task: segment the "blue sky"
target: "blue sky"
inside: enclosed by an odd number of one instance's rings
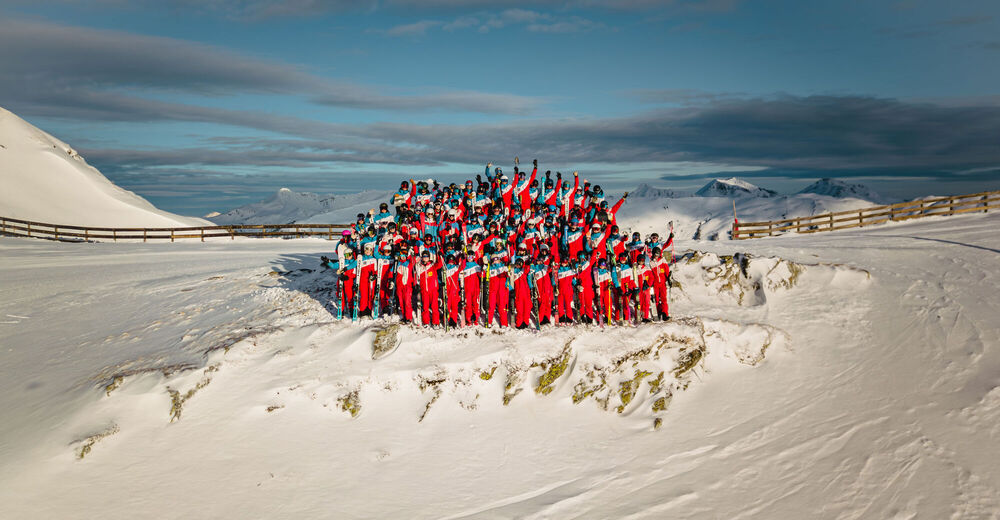
[[[642,182],[681,189],[697,188],[711,178],[733,173],[780,192],[792,192],[823,176],[864,182],[894,197],[1000,188],[1000,4],[994,1],[941,1],[559,0],[527,3],[515,0],[166,0],[4,1],[0,8],[0,104],[74,146],[112,180],[169,210],[193,216],[258,200],[282,186],[323,193],[392,188],[404,176],[463,179],[481,171],[482,163],[538,158],[544,170],[577,171],[611,190],[627,190]]]

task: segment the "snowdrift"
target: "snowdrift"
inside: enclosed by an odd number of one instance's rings
[[[68,518],[129,515],[174,517],[645,518],[992,518],[999,507],[1000,455],[991,449],[1000,433],[1000,398],[995,379],[1000,362],[996,258],[1000,213],[890,223],[876,228],[738,242],[678,241],[671,322],[619,328],[584,326],[519,331],[473,328],[448,333],[380,321],[338,322],[331,302],[332,275],[315,260],[330,244],[317,240],[182,244],[60,244],[20,239],[0,240],[0,290],[12,296],[0,303],[0,409],[0,499],[6,516]]]
[[[28,123],[9,111],[0,107],[0,173],[3,179],[3,188],[0,192],[0,215],[25,220],[57,224],[100,227],[179,227],[209,225],[207,221],[198,218],[184,217],[160,210],[141,197],[114,184],[92,167],[71,147]]]

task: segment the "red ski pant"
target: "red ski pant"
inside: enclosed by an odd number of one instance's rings
[[[601,318],[602,318],[606,321],[610,321],[613,307],[612,285],[609,283],[599,290],[600,306],[602,314]]]
[[[341,281],[341,310],[344,315],[350,315],[353,311],[354,285],[354,278],[352,277]]]
[[[515,292],[514,296],[516,316],[515,319],[515,325],[530,325],[530,319],[532,308],[532,300],[529,286],[526,280],[515,284]]]
[[[465,284],[465,315],[467,324],[479,323],[478,314],[479,316],[480,296],[480,288],[478,283],[473,283],[470,281]]]
[[[447,311],[448,319],[456,323],[459,323],[459,305],[461,298],[460,290],[457,285],[447,284]]]
[[[581,285],[582,289],[580,295],[580,308],[578,313],[581,317],[586,316],[590,318],[594,318],[593,304],[594,292],[592,284],[586,283]]]
[[[371,308],[371,304],[374,293],[374,271],[371,269],[366,269],[361,271],[359,282],[359,295],[360,299],[359,306],[359,310],[363,312]]]
[[[649,319],[650,315],[650,302],[652,289],[648,288],[643,288],[638,294],[638,300],[639,298],[637,313],[642,319]]]
[[[438,300],[438,284],[434,283],[423,283],[421,287],[421,297],[422,301],[421,320],[423,324],[433,323],[435,325],[440,325],[440,310]]]
[[[491,323],[495,312],[499,310],[499,324],[504,327],[508,326],[508,314],[507,310],[509,295],[509,291],[507,287],[507,275],[496,276],[491,277],[489,291],[489,310],[486,319],[487,324]]]
[[[539,307],[538,316],[539,323],[545,319],[549,319],[551,321],[553,297],[551,283],[548,279],[544,279],[538,282],[537,286],[538,290]]]
[[[559,293],[557,303],[559,318],[567,317],[566,318],[574,319],[573,309],[574,287],[571,282],[559,282]]]
[[[669,316],[668,292],[667,285],[667,281],[659,282],[654,284],[657,308],[662,316]]]
[[[412,293],[413,286],[409,284],[405,285],[400,284],[396,286],[397,298],[399,302],[399,312],[402,319],[409,321],[411,321],[413,312],[412,304],[413,292]]]
[[[623,287],[621,291],[619,308],[616,311],[616,319],[620,318],[628,322],[631,318],[631,313],[630,304],[632,303],[631,288],[627,289]]]

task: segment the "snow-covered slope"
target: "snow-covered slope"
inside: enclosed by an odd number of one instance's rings
[[[853,198],[862,199],[875,202],[880,202],[884,199],[869,187],[863,184],[857,183],[851,183],[829,178],[823,178],[809,185],[797,193],[804,194],[809,193],[828,196],[838,198]]]
[[[788,196],[765,197],[641,197],[637,198],[630,195],[618,214],[618,223],[621,228],[644,233],[657,232],[662,234],[667,230],[669,221],[674,221],[675,233],[678,237],[709,240],[728,239],[733,220],[733,203],[735,199],[736,213],[741,222],[765,221],[807,216],[829,212],[844,211],[873,206],[874,202],[865,199],[834,197],[807,193]]]
[[[114,185],[96,169],[92,167],[71,147],[28,123],[0,106],[0,215],[19,219],[58,224],[103,227],[176,227],[208,225],[207,221],[191,217],[184,217],[160,210],[138,195]]]
[[[725,179],[715,179],[709,182],[695,193],[696,196],[705,197],[774,197],[779,195],[774,191],[759,187],[742,179],[735,177]]]
[[[665,188],[656,188],[647,183],[642,183],[634,190],[628,193],[631,198],[677,198],[694,196],[691,192],[681,190],[677,190]]]
[[[280,188],[274,195],[262,201],[238,207],[225,213],[211,217],[212,221],[219,225],[238,224],[277,224],[292,223],[310,216],[330,211],[335,200],[333,195],[319,195],[307,192],[295,192],[287,188]]]
[[[366,213],[380,204],[389,200],[391,193],[387,191],[368,190],[358,193],[339,195],[321,195],[305,192],[295,192],[287,188],[281,188],[274,195],[263,201],[242,206],[222,214],[208,217],[218,225],[241,224],[327,223],[344,223],[353,222],[357,213]]]
[[[1000,371],[1000,273],[996,266],[1000,214],[989,213],[895,223],[856,230],[735,242],[679,241],[671,322],[630,328],[566,327],[529,331],[465,330],[446,333],[364,320],[355,325],[335,321],[329,300],[333,277],[316,265],[331,244],[318,240],[208,242],[204,244],[58,244],[22,239],[0,240],[0,385],[0,502],[4,518],[150,517],[585,518],[992,518],[1000,508],[1000,395],[995,378]]]

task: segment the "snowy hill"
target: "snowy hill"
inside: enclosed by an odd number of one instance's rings
[[[778,195],[775,191],[762,188],[736,177],[725,179],[716,179],[709,182],[695,193],[696,197],[774,197]]]
[[[225,213],[216,215],[210,218],[213,222],[220,225],[237,224],[275,224],[292,223],[310,216],[330,211],[335,200],[332,195],[319,195],[307,192],[295,192],[287,188],[280,188],[274,195],[262,201],[238,207]]]
[[[0,240],[0,319],[0,496],[6,518],[156,517],[313,518],[993,518],[1000,509],[1000,452],[992,448],[1000,436],[1000,321],[995,245],[1000,241],[1000,212],[893,223],[854,230],[736,242],[678,240],[671,322],[610,329],[584,326],[518,331],[475,328],[446,332],[365,320],[337,322],[330,301],[334,277],[316,261],[331,245],[322,239],[156,244],[58,244],[26,239]],[[700,203],[729,205],[729,198],[704,198]],[[659,199],[674,211],[679,199]],[[667,220],[661,209],[648,222]]]
[[[103,227],[177,227],[205,225],[209,222],[197,218],[180,216],[158,209],[141,197],[114,184],[96,169],[92,167],[71,147],[28,123],[9,111],[0,107],[0,174],[2,181],[0,192],[0,215],[19,219],[58,224]]]
[[[631,198],[672,198],[691,197],[693,194],[687,191],[653,187],[647,183],[642,183],[634,190],[628,193]]]
[[[863,184],[857,183],[851,183],[829,178],[824,178],[817,181],[803,189],[797,193],[804,194],[809,193],[828,196],[838,198],[854,198],[872,201],[877,203],[883,201],[883,198],[869,187]]]
[[[353,222],[357,213],[367,213],[370,209],[378,207],[379,203],[388,201],[392,192],[386,191],[367,190],[359,193],[340,195],[321,195],[305,192],[295,192],[287,188],[281,188],[274,195],[260,202],[248,204],[209,218],[218,225],[242,224],[326,223],[342,223]]]

